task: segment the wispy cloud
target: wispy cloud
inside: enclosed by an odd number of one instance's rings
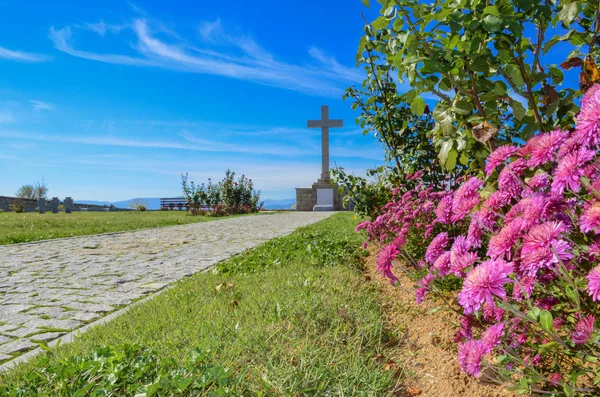
[[[5,59],[22,62],[36,63],[49,61],[47,60],[51,59],[45,55],[34,53],[12,50],[2,47],[0,47],[0,59]]]
[[[60,29],[50,27],[50,37],[56,49],[77,57],[101,62],[133,66],[152,67],[195,73],[215,75],[244,80],[320,96],[340,96],[348,85],[359,82],[362,78],[361,73],[353,67],[344,66],[315,46],[308,51],[310,63],[303,65],[294,64],[279,60],[250,36],[239,33],[231,33],[231,29],[225,29],[220,19],[200,24],[198,29],[200,41],[197,45],[193,44],[194,40],[180,37],[177,33],[165,28],[159,21],[145,17],[133,19],[125,24],[109,25],[102,21],[98,23],[68,26]],[[124,53],[99,53],[92,50],[83,50],[75,47],[73,43],[74,28],[81,31],[82,27],[87,30],[91,30],[103,37],[109,29],[118,36],[127,34],[135,36],[136,41],[130,44],[134,52]],[[123,38],[123,43],[128,43],[127,39]]]
[[[32,105],[34,110],[38,111],[49,110],[54,110],[54,106],[48,103],[36,100],[30,100],[31,105]]]

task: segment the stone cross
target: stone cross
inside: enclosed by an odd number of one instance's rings
[[[57,197],[53,197],[50,204],[51,209],[53,214],[54,214],[58,213],[59,205],[59,198]]]
[[[322,173],[319,182],[330,182],[329,169],[329,128],[338,128],[343,127],[343,120],[333,120],[329,119],[329,115],[328,106],[321,106],[321,120],[308,120],[307,127],[310,128],[321,128],[322,132]]]
[[[40,214],[44,214],[46,209],[46,199],[44,196],[43,198],[39,198],[37,203],[38,207],[38,210]]]
[[[65,212],[67,213],[71,213],[72,211],[73,203],[73,199],[70,197],[66,197],[64,201],[65,208]]]

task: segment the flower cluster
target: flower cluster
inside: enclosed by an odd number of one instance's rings
[[[600,313],[597,302],[600,298],[600,167],[598,152],[600,148],[600,86],[594,86],[585,94],[574,131],[558,130],[537,134],[522,146],[501,146],[488,156],[484,174],[464,180],[457,189],[445,189],[439,192],[421,185],[401,196],[397,191],[376,220],[362,224],[371,238],[383,246],[378,263],[380,271],[395,281],[391,268],[401,256],[406,264],[425,269],[427,275],[419,281],[416,295],[418,302],[434,291],[435,282],[451,276],[463,280],[455,300],[464,313],[457,336],[459,365],[472,376],[481,376],[484,365],[497,380],[514,383],[525,391],[533,385],[569,395],[599,393],[600,368],[595,364],[600,356],[600,336],[595,327],[595,319]],[[406,242],[415,234],[428,240],[427,248],[417,257],[406,251]]]

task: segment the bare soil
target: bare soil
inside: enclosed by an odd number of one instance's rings
[[[459,315],[453,311],[440,309],[442,302],[430,298],[421,304],[417,304],[414,295],[414,282],[405,275],[396,273],[401,282],[393,286],[376,271],[377,247],[372,247],[365,264],[365,278],[376,285],[380,293],[381,304],[389,327],[397,337],[394,358],[380,357],[385,367],[395,370],[399,377],[399,386],[395,394],[400,397],[433,396],[506,397],[515,395],[501,386],[484,383],[465,374],[461,371],[457,361],[457,345],[454,341],[454,336],[458,328]]]

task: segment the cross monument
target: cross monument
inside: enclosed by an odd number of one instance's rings
[[[321,106],[321,120],[308,120],[307,125],[308,128],[321,128],[322,132],[322,169],[321,178],[317,181],[322,182],[330,182],[329,169],[329,128],[338,128],[343,127],[343,120],[339,119],[335,120],[329,119],[329,113],[328,106]]]

